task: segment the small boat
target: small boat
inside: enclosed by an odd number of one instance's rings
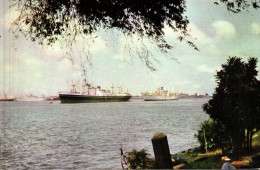
[[[167,90],[163,90],[165,89],[162,87],[161,88],[157,88],[159,89],[157,90],[153,93],[149,93],[149,92],[142,93],[142,96],[145,101],[161,101],[174,100],[178,100],[178,94],[176,93],[172,93]]]

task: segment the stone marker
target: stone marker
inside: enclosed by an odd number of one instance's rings
[[[164,169],[172,169],[172,164],[170,152],[168,143],[167,136],[164,134],[160,132],[157,132],[152,138],[152,144],[153,146],[156,163],[157,168]]]

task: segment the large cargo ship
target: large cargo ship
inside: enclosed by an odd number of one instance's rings
[[[143,93],[142,92],[142,96],[145,101],[160,101],[173,100],[177,100],[178,98],[178,94],[176,93],[172,93],[167,90],[163,90],[165,89],[162,87],[161,88],[157,88],[159,89],[152,93],[147,92]]]
[[[61,103],[88,103],[107,102],[125,102],[129,100],[131,96],[129,93],[124,93],[123,94],[121,86],[119,89],[119,91],[116,95],[114,92],[114,88],[112,85],[112,91],[108,90],[101,89],[101,86],[93,87],[88,86],[87,90],[85,90],[85,86],[84,84],[82,88],[83,90],[81,93],[76,91],[76,84],[74,84],[73,83],[72,88],[70,93],[59,93],[59,96]]]

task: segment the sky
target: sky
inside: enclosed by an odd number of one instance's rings
[[[156,71],[150,71],[138,57],[133,55],[129,57],[124,50],[126,39],[115,30],[101,31],[95,34],[97,37],[91,47],[85,45],[92,40],[78,40],[73,49],[68,53],[76,59],[73,64],[69,61],[66,47],[61,48],[61,43],[56,43],[52,47],[40,45],[21,36],[16,39],[10,29],[11,24],[18,14],[13,8],[8,8],[8,0],[5,0],[0,2],[0,68],[0,97],[4,94],[11,96],[27,95],[31,93],[35,95],[58,95],[58,92],[64,92],[69,91],[69,84],[73,81],[83,81],[79,59],[82,58],[86,62],[86,54],[82,51],[88,49],[92,56],[87,59],[93,64],[91,65],[86,64],[87,72],[87,81],[96,86],[98,85],[105,89],[110,89],[112,84],[116,87],[122,86],[124,92],[127,90],[133,95],[139,95],[143,92],[148,91],[153,91],[162,86],[177,93],[200,94],[208,93],[213,94],[216,86],[215,75],[217,70],[221,70],[221,64],[225,64],[229,56],[236,56],[241,57],[245,61],[250,57],[256,57],[259,59],[258,64],[258,71],[260,67],[260,10],[250,9],[237,14],[232,13],[227,11],[225,6],[221,5],[214,5],[214,1],[204,0],[187,0],[187,9],[186,14],[190,22],[189,27],[191,35],[196,38],[193,42],[197,45],[200,51],[196,51],[185,43],[176,40],[176,34],[167,27],[165,29],[165,37],[174,47],[167,56],[154,50],[154,56],[158,59],[160,63],[155,63]]]

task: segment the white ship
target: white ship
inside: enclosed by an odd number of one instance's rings
[[[167,90],[164,90],[162,86],[161,88],[157,88],[159,89],[157,90],[153,93],[149,93],[149,92],[142,93],[142,96],[145,101],[160,101],[173,100],[177,100],[178,98],[178,94],[176,93],[172,93]]]
[[[28,95],[22,96],[16,98],[17,101],[27,101],[25,102],[32,101],[44,101],[44,98],[42,97],[35,96],[32,94]]]

